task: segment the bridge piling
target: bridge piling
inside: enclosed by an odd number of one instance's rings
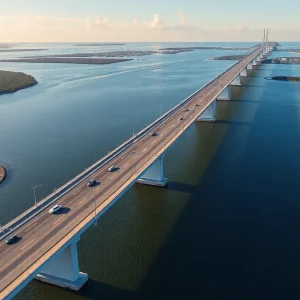
[[[85,284],[88,279],[88,275],[79,271],[78,257],[77,250],[77,242],[79,241],[79,237],[77,240],[73,239],[72,243],[60,253],[56,257],[50,258],[46,265],[42,270],[36,277],[35,279],[54,285],[65,288],[68,288],[72,290],[77,291]]]
[[[231,93],[230,86],[227,86],[217,98],[217,101],[229,101],[231,97]]]
[[[163,170],[163,159],[164,155],[160,155],[152,164],[141,176],[138,180],[137,182],[142,184],[155,186],[162,187],[166,186],[168,181],[167,178],[164,178]]]
[[[247,71],[247,67],[245,68],[241,71],[240,76],[245,77],[247,77],[248,73]]]
[[[239,73],[230,84],[232,86],[240,86],[241,84],[241,76]]]
[[[200,115],[196,121],[199,122],[215,122],[216,120],[216,98]]]

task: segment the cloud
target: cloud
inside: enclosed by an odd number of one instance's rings
[[[248,31],[252,28],[251,27],[246,21],[245,23],[241,24],[238,25],[237,28],[238,31]]]
[[[153,20],[150,22],[149,27],[152,29],[163,29],[165,28],[164,23],[164,19],[159,15],[161,14],[155,14]]]
[[[86,22],[86,24],[88,29],[99,28],[105,28],[107,26],[108,22],[108,18],[106,17],[102,18],[98,16],[95,18],[91,17],[87,17]]]
[[[180,20],[180,24],[183,25],[187,24],[186,23],[186,18],[184,14],[181,10],[178,10],[178,15]]]

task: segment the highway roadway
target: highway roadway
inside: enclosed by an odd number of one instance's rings
[[[13,233],[21,237],[20,241],[12,245],[6,245],[4,240],[0,242],[0,298],[4,297],[9,289],[13,287],[21,277],[26,279],[26,271],[42,257],[50,252],[53,247],[73,230],[77,226],[84,223],[86,218],[95,213],[95,208],[101,206],[102,210],[111,195],[121,193],[131,182],[133,178],[137,178],[145,169],[150,160],[159,155],[181,135],[197,118],[200,114],[240,72],[248,64],[261,52],[262,48],[258,48],[255,52],[230,69],[188,101],[184,107],[190,109],[185,113],[183,107],[179,108],[164,121],[134,143],[129,148],[122,152],[107,165],[98,170],[85,181],[79,184],[73,189],[59,199],[55,204],[62,204],[63,210],[54,215],[48,213],[48,208],[41,212]],[[90,179],[96,179],[98,183],[95,187],[88,187],[86,182]],[[114,172],[108,172],[107,169],[111,164],[119,168]],[[150,136],[151,132],[156,132],[158,136]]]

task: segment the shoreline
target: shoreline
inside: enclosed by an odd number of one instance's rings
[[[134,59],[116,59],[112,58],[108,59],[99,58],[92,59],[94,58],[66,57],[32,57],[34,58],[30,58],[8,59],[4,59],[0,60],[0,62],[10,62],[41,63],[50,63],[71,64],[87,64],[92,65],[109,64],[122,62],[131,61]]]
[[[30,75],[26,74],[22,72],[18,72],[6,71],[0,70],[0,95],[14,93],[20,90],[31,87],[37,84],[39,84],[38,83],[35,78]]]
[[[6,179],[7,173],[6,169],[2,166],[0,164],[0,184]]]

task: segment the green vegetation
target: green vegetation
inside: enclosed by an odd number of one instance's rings
[[[227,56],[224,56],[213,58],[213,60],[237,60],[237,61],[241,60],[245,57],[247,56],[245,55],[231,55]]]
[[[272,77],[267,77],[264,79],[272,80],[285,81],[300,82],[300,77],[283,76],[282,76],[276,76]]]
[[[6,169],[4,167],[0,166],[0,183],[4,181],[6,177],[7,173],[6,174]]]
[[[32,76],[25,74],[21,72],[16,72],[4,71],[0,70],[0,94],[13,93],[19,90],[36,85],[38,83]]]

